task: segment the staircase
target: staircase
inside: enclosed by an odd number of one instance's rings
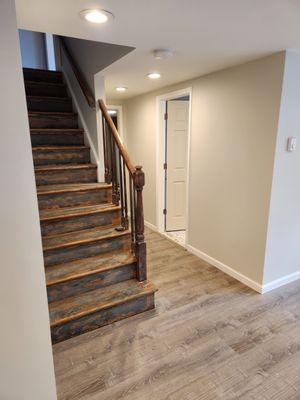
[[[138,257],[133,245],[132,224],[120,228],[124,213],[124,208],[119,200],[113,199],[114,187],[111,183],[97,183],[97,166],[91,163],[89,147],[85,145],[83,131],[78,128],[78,115],[73,112],[72,101],[68,94],[61,72],[29,69],[23,69],[24,76],[39,208],[51,328],[52,342],[56,343],[122,319],[154,308],[154,295],[155,289],[151,283],[139,276]]]

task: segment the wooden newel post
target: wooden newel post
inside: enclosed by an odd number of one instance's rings
[[[145,182],[145,175],[142,170],[142,166],[136,166],[134,177],[134,185],[136,192],[136,199],[135,222],[135,253],[136,255],[138,268],[137,273],[137,277],[139,281],[143,281],[147,279],[146,253],[146,244],[144,240],[144,219],[143,206],[142,193]]]

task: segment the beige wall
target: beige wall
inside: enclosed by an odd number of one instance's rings
[[[287,51],[286,56],[285,69],[279,123],[273,181],[268,234],[264,276],[264,284],[268,285],[272,281],[283,278],[288,276],[287,281],[300,277],[300,248],[299,244],[300,232],[300,159],[299,155],[300,147],[300,54],[295,52]],[[297,147],[295,152],[287,152],[287,138],[292,136],[296,137],[298,142]]]
[[[1,188],[0,205],[0,246],[1,262],[0,297],[0,319],[1,323],[0,336],[0,400],[55,400],[56,396],[48,311],[39,220],[27,113],[16,24],[16,18],[13,0],[0,0],[0,57],[1,63],[0,86],[0,113],[1,117],[0,176]]]
[[[192,87],[191,153],[190,160],[189,225],[189,245],[259,284],[262,282],[270,196],[283,74],[285,53],[281,52],[269,57],[215,73],[125,101],[123,106],[127,145],[134,162],[143,165],[146,173],[146,185],[144,197],[145,207],[145,219],[152,224],[156,225],[156,131],[157,127],[156,96],[187,87]]]

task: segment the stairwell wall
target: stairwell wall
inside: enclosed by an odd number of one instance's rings
[[[156,100],[157,96],[192,86],[192,106],[189,199],[189,222],[188,248],[198,255],[259,291],[262,285],[274,159],[285,57],[285,51],[238,66],[230,68],[124,101],[123,108],[127,146],[135,164],[143,164],[146,176],[146,184],[144,192],[145,220],[156,227],[156,147],[157,113]]]
[[[0,243],[1,265],[0,294],[0,319],[1,323],[0,338],[0,398],[4,400],[56,400],[56,394],[45,280],[36,191],[27,112],[16,21],[15,5],[13,0],[0,0],[0,55],[1,63],[0,86],[1,143],[0,150],[0,179],[1,183],[0,210]]]

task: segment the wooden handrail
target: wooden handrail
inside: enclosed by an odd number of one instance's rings
[[[111,132],[114,136],[115,142],[119,150],[123,157],[125,163],[132,177],[135,175],[136,169],[131,162],[130,159],[128,152],[121,141],[120,138],[119,134],[108,112],[104,102],[102,101],[104,100],[98,100],[98,103],[103,115],[109,127]]]
[[[89,107],[95,110],[96,106],[96,102],[93,94],[85,78],[73,57],[69,50],[63,37],[59,37],[61,45],[68,59],[75,76],[88,103]]]
[[[137,268],[137,280],[142,281],[147,280],[146,249],[146,244],[144,238],[144,224],[143,201],[142,195],[145,182],[145,175],[141,166],[134,167],[130,160],[129,155],[120,138],[117,130],[110,116],[103,100],[97,100],[102,114],[103,134],[103,146],[105,174],[105,182],[112,185],[112,202],[116,205],[120,205],[121,215],[121,224],[118,230],[127,230],[130,226],[132,249],[136,254]],[[128,205],[128,193],[129,195],[129,208]]]

